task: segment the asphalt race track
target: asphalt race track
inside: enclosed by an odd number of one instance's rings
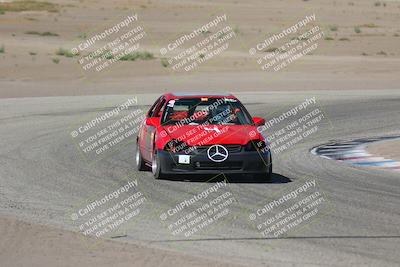
[[[81,203],[101,192],[113,189],[126,183],[126,176],[136,178],[140,189],[147,199],[139,215],[123,230],[119,231],[121,241],[138,243],[226,261],[245,264],[250,266],[268,264],[272,265],[317,264],[327,266],[365,264],[380,266],[400,264],[400,178],[399,173],[353,166],[315,156],[309,152],[313,147],[335,140],[344,140],[400,134],[399,90],[350,91],[329,91],[250,93],[235,93],[253,115],[267,118],[279,110],[284,111],[302,102],[307,98],[315,97],[326,118],[321,123],[317,132],[290,148],[274,156],[274,173],[272,183],[255,183],[250,179],[234,177],[228,179],[227,188],[236,199],[228,215],[210,227],[189,237],[172,235],[160,219],[160,215],[185,198],[215,184],[202,182],[202,177],[173,177],[167,180],[154,180],[150,172],[136,172],[134,161],[135,144],[134,139],[102,159],[90,164],[83,160],[70,135],[71,126],[111,109],[131,96],[91,96],[0,99],[0,209],[2,213],[15,215],[28,220],[72,230],[78,230],[71,220],[71,215]],[[249,215],[264,204],[314,178],[319,190],[328,199],[322,208],[324,214],[278,238],[263,238],[249,219]],[[138,95],[138,104],[146,110],[158,94]]]

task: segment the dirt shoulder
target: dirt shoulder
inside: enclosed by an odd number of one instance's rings
[[[202,90],[215,91],[316,90],[328,89],[335,90],[358,89],[397,89],[400,72],[400,52],[398,48],[400,29],[398,24],[400,3],[393,1],[377,5],[372,1],[355,0],[350,2],[346,0],[328,1],[296,1],[289,4],[284,1],[255,1],[251,3],[231,0],[221,2],[183,1],[130,1],[122,0],[117,2],[84,0],[72,3],[66,0],[52,1],[58,4],[54,13],[42,10],[19,11],[6,11],[0,14],[0,98],[12,97],[123,94],[146,92]],[[78,58],[67,53],[72,48],[118,23],[128,15],[137,14],[138,20],[135,25],[142,26],[146,34],[140,41],[139,52],[152,54],[145,59],[119,61],[99,73],[85,70],[78,63]],[[164,57],[159,49],[224,13],[227,19],[224,23],[233,29],[236,37],[229,40],[229,45],[226,50],[190,71],[174,71],[171,66],[162,64],[182,52],[190,46],[185,44]],[[316,18],[308,27],[318,26],[324,34],[318,42],[318,48],[278,71],[263,71],[256,58],[269,54],[268,49],[253,56],[249,55],[249,48],[254,47],[270,36],[281,31],[314,13]],[[91,52],[106,44],[104,39],[93,45]],[[208,32],[204,32],[200,40],[218,31],[213,28]],[[271,45],[272,50],[286,42],[282,40]],[[293,34],[286,41],[297,36]]]
[[[113,266],[218,266],[222,267],[227,266],[236,266],[228,264],[182,254],[151,248],[109,240],[99,241],[92,238],[83,239],[79,234],[67,231],[55,229],[47,226],[24,222],[11,217],[2,216],[0,219],[0,265],[4,267],[33,266],[39,266],[43,267],[48,266],[94,266],[98,267]]]

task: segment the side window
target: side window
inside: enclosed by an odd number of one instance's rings
[[[164,97],[161,101],[156,107],[154,111],[154,117],[161,117],[162,114],[164,110],[165,106],[166,99]]]
[[[154,112],[157,106],[160,101],[161,97],[160,98],[156,100],[154,104],[152,105],[147,114],[147,117],[153,117]]]

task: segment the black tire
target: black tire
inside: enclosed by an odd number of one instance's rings
[[[271,159],[269,167],[269,171],[267,175],[267,181],[271,181],[272,179],[272,172],[273,174],[272,167],[272,161]]]
[[[153,155],[152,164],[152,172],[155,179],[160,179],[164,178],[164,176],[162,172],[162,168],[161,165],[160,160],[156,151],[155,151]]]
[[[143,171],[148,169],[148,168],[145,163],[143,159],[139,148],[139,144],[137,144],[136,149],[135,155],[136,167],[138,171]]]
[[[254,180],[257,182],[270,182],[272,179],[272,175],[273,171],[272,166],[272,158],[270,154],[270,156],[269,165],[268,170],[269,171],[264,174],[256,175],[254,176]]]

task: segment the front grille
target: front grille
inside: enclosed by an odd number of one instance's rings
[[[241,145],[221,145],[223,146],[227,149],[229,154],[234,153],[239,153],[241,151],[242,147]],[[206,154],[208,149],[212,146],[210,145],[208,146],[197,146],[195,150],[193,151],[197,154]]]

